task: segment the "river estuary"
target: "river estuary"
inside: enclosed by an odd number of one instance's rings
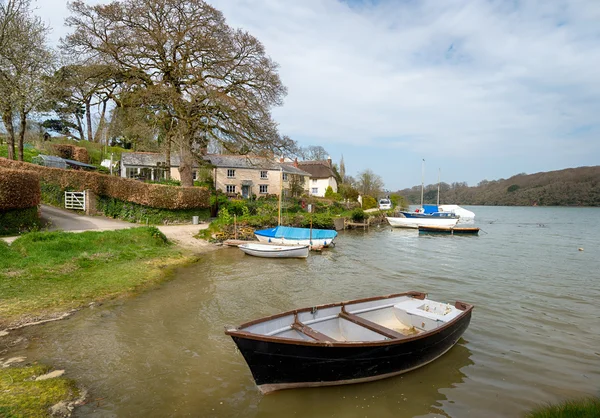
[[[66,375],[90,389],[89,403],[75,411],[75,417],[416,417],[517,417],[539,404],[600,393],[600,208],[467,207],[477,214],[475,225],[483,228],[479,236],[420,236],[417,231],[382,227],[340,233],[336,247],[302,260],[271,260],[249,257],[232,247],[204,254],[198,263],[177,271],[175,279],[134,299],[82,310],[72,318],[23,331],[30,340],[28,349],[15,353],[67,370]],[[446,302],[460,300],[476,305],[471,325],[457,345],[444,356],[421,369],[397,377],[366,384],[283,391],[264,396],[258,392],[242,357],[223,328],[289,309],[409,290],[426,291],[432,299]]]

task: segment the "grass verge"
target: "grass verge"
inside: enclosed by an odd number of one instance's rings
[[[42,375],[51,371],[50,367],[42,365],[32,365],[23,367],[0,368],[0,416],[15,418],[19,417],[34,418],[49,416],[48,409],[53,405],[61,401],[68,401],[76,399],[80,394],[73,380],[63,378],[56,378],[45,380],[35,381],[35,377]]]
[[[554,405],[549,405],[540,407],[530,412],[526,416],[526,418],[595,418],[600,417],[600,398],[583,398],[585,399],[567,401]]]
[[[0,329],[18,323],[45,317],[79,307],[92,301],[104,300],[132,293],[163,281],[170,266],[183,264],[191,259],[169,243],[164,235],[156,227],[141,227],[129,229],[103,232],[91,231],[80,233],[54,232],[34,232],[23,235],[9,246],[0,240]]]

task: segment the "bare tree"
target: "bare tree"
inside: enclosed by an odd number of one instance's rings
[[[366,169],[366,170],[358,174],[357,187],[361,194],[376,197],[380,194],[383,188],[384,184],[382,178],[374,173],[371,169]]]
[[[19,160],[23,160],[23,147],[28,115],[41,103],[45,93],[44,75],[52,68],[54,57],[52,51],[46,45],[46,40],[49,29],[43,24],[40,18],[35,16],[31,13],[29,0],[9,0],[0,4],[0,87],[2,114],[2,118],[9,137],[9,148],[8,157],[14,159],[15,134],[13,125],[16,113],[19,117],[18,154]]]
[[[329,155],[325,149],[321,146],[310,145],[310,146],[298,148],[297,154],[302,160],[309,161],[313,161],[326,160]]]
[[[294,145],[289,138],[280,136],[270,111],[272,106],[281,105],[286,91],[277,74],[277,65],[265,53],[263,44],[246,32],[229,28],[221,13],[202,0],[116,0],[107,5],[87,6],[81,0],[69,4],[72,15],[66,22],[74,31],[64,42],[65,48],[72,53],[89,54],[120,71],[127,82],[127,92],[129,105],[146,108],[151,112],[166,114],[173,120],[166,135],[177,145],[181,160],[180,169],[182,185],[192,185],[192,167],[194,155],[204,151],[212,139],[227,149],[243,154],[250,153],[273,152],[280,154]]]

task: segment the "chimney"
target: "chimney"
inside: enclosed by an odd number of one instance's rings
[[[284,157],[281,157],[280,159],[280,163],[284,163],[285,160]]]
[[[332,167],[332,160],[330,156],[328,156],[327,160],[330,168]]]
[[[294,167],[298,168],[298,160],[296,157],[293,164],[294,166]]]

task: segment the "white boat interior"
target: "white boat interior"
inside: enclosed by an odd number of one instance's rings
[[[430,300],[414,298],[410,296],[401,296],[392,298],[342,304],[297,312],[252,324],[238,330],[266,336],[296,339],[296,340],[342,342],[363,342],[401,339],[436,329],[460,315],[463,311],[451,305]]]

